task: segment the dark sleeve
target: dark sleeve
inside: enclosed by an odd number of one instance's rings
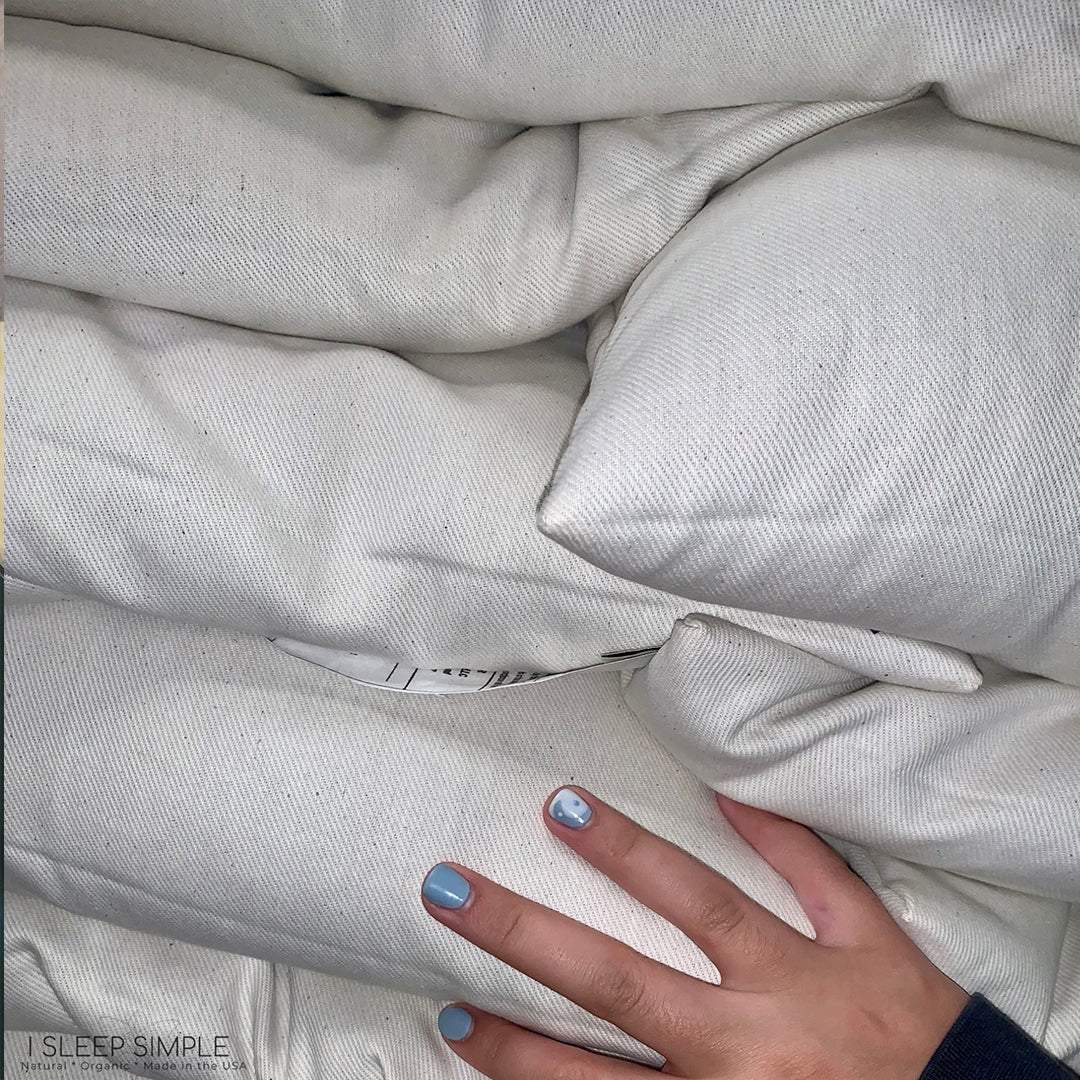
[[[919,1080],[1077,1080],[1077,1074],[1046,1052],[1018,1026],[980,995],[976,994],[970,1000],[945,1037],[921,1075]]]

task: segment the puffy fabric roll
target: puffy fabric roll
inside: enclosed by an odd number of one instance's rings
[[[651,257],[697,212],[711,192],[803,137],[880,107],[883,103],[771,105],[575,126],[526,129],[321,95],[303,80],[274,68],[192,46],[113,31],[18,18],[10,22],[7,54],[13,86],[7,127],[6,266],[15,275],[263,330],[395,348],[471,351],[536,340],[575,323],[622,292]]]
[[[699,600],[883,629],[989,656],[1010,667],[1080,685],[1080,152],[1077,148],[958,120],[929,97],[834,129],[778,156],[715,198],[639,277],[595,356],[592,385],[540,512],[541,529],[610,572]]]
[[[418,1080],[422,1078],[468,1079],[468,1067],[447,1050],[435,1032],[437,1003],[377,987],[129,930],[67,912],[36,899],[8,891],[5,895],[5,1026],[21,1031],[6,1047],[9,1062],[43,1062],[41,1032],[124,1038],[113,1061],[142,1076],[176,1077],[178,1061],[194,1061],[194,1053],[180,1059],[154,1053],[159,1038],[167,1045],[179,1034],[203,1039],[203,1046],[223,1051],[216,1071],[243,1062],[231,1075],[294,1080]],[[25,1036],[36,1033],[32,1050]]]
[[[1070,0],[979,0],[863,1],[839,5],[690,0],[658,5],[647,0],[601,0],[573,5],[549,0],[471,0],[448,7],[430,0],[353,4],[308,0],[233,0],[226,6],[207,0],[13,0],[10,12],[129,29],[260,59],[354,95],[473,116],[542,124],[769,101],[892,97],[933,82],[955,111],[971,118],[1080,142],[1076,87],[1080,56],[1080,25]]]
[[[988,663],[981,689],[969,694],[944,694],[870,683],[828,662],[751,631],[699,615],[682,621],[648,667],[634,674],[627,696],[659,741],[716,790],[810,825],[819,831],[924,865],[935,866],[1010,888],[1072,901],[1080,899],[1080,690],[1046,679],[1009,672]]]
[[[585,675],[497,694],[419,698],[368,689],[279,652],[264,640],[141,618],[88,603],[32,597],[10,605],[7,623],[7,871],[11,882],[67,909],[131,927],[445,1000],[464,998],[571,1041],[632,1053],[636,1043],[436,924],[419,904],[419,885],[431,864],[452,858],[708,980],[716,971],[679,932],[632,900],[546,833],[537,818],[545,794],[563,782],[588,780],[598,792],[726,873],[798,927],[809,928],[789,888],[727,827],[706,789],[656,745],[621,701],[617,674]]]
[[[617,675],[589,674],[494,695],[419,699],[359,688],[338,676],[279,653],[258,639],[153,620],[31,590],[19,590],[7,617],[7,868],[11,883],[75,912],[205,945],[366,980],[442,1000],[464,998],[572,1042],[641,1054],[629,1040],[433,923],[418,904],[418,885],[431,863],[453,858],[699,977],[716,979],[715,971],[684,937],[589,868],[539,827],[534,817],[546,792],[563,782],[578,781],[723,872],[746,891],[804,931],[809,928],[788,887],[725,825],[706,788],[662,751],[622,702]],[[879,892],[929,957],[968,989],[980,989],[1038,1035],[1047,1025],[1068,905],[890,861],[878,878]]]
[[[8,570],[35,583],[167,617],[382,655],[420,665],[558,671],[599,661],[602,655],[658,646],[676,618],[700,606],[602,573],[537,532],[534,511],[574,415],[588,377],[574,333],[495,354],[400,357],[375,349],[278,337],[16,280],[8,294]],[[951,649],[848,628],[707,608],[711,611],[825,656],[870,677],[940,689],[970,691],[980,679],[969,659]]]

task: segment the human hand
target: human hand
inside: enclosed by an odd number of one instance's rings
[[[903,933],[873,893],[821,839],[799,824],[718,796],[719,807],[737,832],[790,884],[816,932],[814,940],[803,935],[750,899],[721,875],[580,788],[562,788],[547,801],[542,819],[549,831],[622,888],[685,933],[721,972],[722,986],[701,981],[644,956],[624,944],[512,892],[458,864],[439,864],[426,876],[421,894],[426,911],[454,932],[664,1055],[666,1075],[702,1080],[916,1080],[968,1000],[968,995],[931,963]],[[562,1044],[471,1006],[453,1006],[440,1014],[440,1030],[455,1053],[492,1080],[633,1080],[657,1074],[651,1069]]]

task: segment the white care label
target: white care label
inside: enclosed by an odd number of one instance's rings
[[[594,664],[558,672],[471,669],[467,668],[422,669],[404,661],[397,661],[376,655],[333,649],[309,643],[279,637],[270,639],[274,645],[288,654],[337,673],[368,686],[399,692],[442,695],[490,691],[546,681],[577,672],[601,669],[610,670],[633,670],[645,666],[657,650],[651,649],[609,656]]]

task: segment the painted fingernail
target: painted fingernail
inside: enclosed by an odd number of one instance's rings
[[[447,1006],[440,1011],[437,1022],[440,1034],[449,1041],[460,1041],[465,1039],[471,1034],[474,1024],[473,1019],[467,1011],[457,1006]]]
[[[470,892],[470,886],[466,879],[449,865],[441,863],[431,869],[425,878],[421,889],[423,897],[436,906],[449,909],[459,909],[467,902]]]
[[[592,817],[593,812],[591,808],[578,793],[569,789],[560,789],[549,802],[548,811],[549,815],[556,821],[571,828],[578,829],[584,827]]]

